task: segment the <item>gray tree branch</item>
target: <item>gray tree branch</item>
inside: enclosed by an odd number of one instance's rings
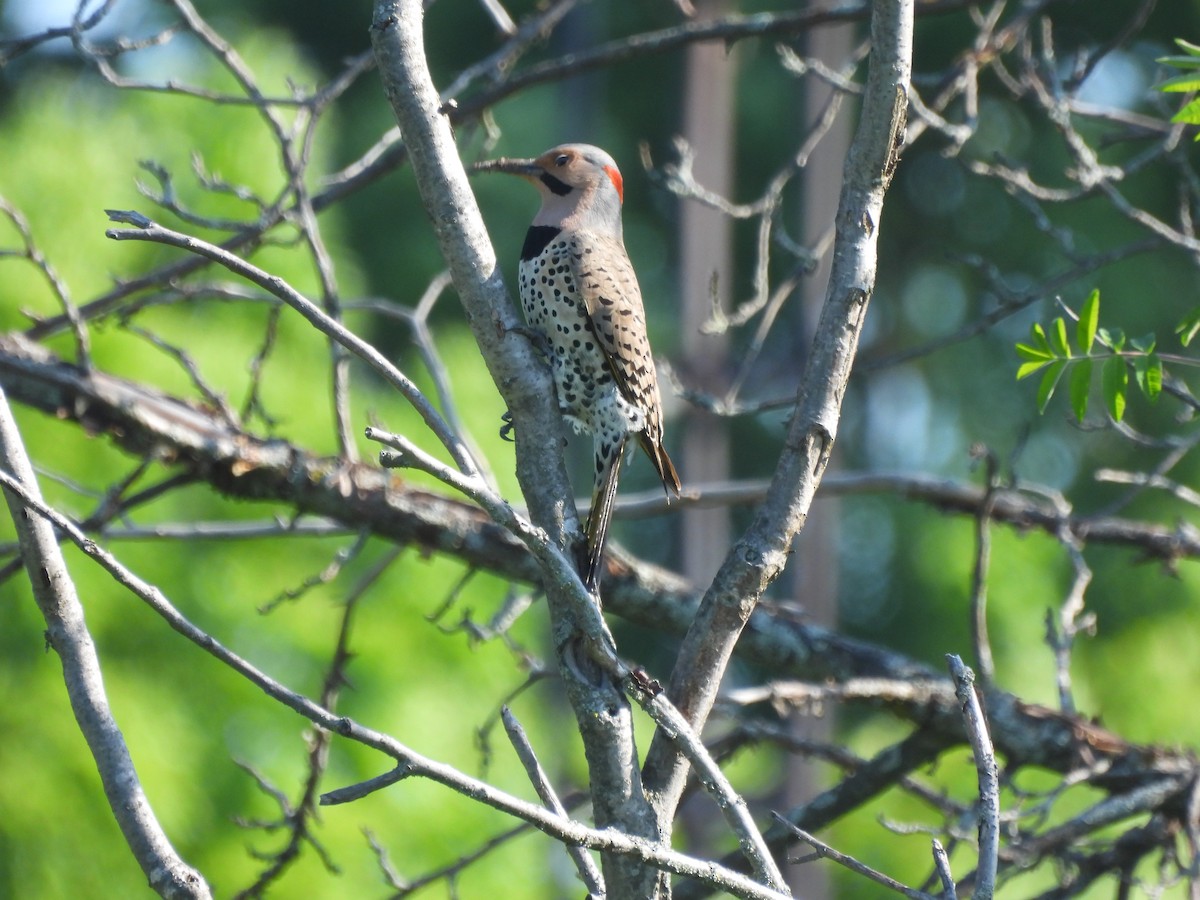
[[[909,0],[880,0],[873,5],[871,23],[872,50],[859,127],[846,160],[830,280],[783,451],[766,500],[759,506],[752,525],[731,549],[700,604],[673,671],[668,693],[697,731],[703,729],[733,649],[765,589],[783,571],[794,536],[802,528],[836,437],[841,405],[876,275],[876,249],[884,196],[892,177],[903,137],[912,54],[913,3]],[[656,735],[647,758],[644,776],[662,823],[672,820],[686,780],[687,766],[676,748],[662,735]]]
[[[368,728],[350,717],[341,716],[281,683],[217,641],[182,614],[159,589],[137,576],[65,518],[32,494],[14,477],[0,470],[0,486],[30,519],[37,518],[60,529],[71,542],[164,620],[174,630],[255,685],[260,690],[328,732],[357,742],[391,757],[398,765],[385,775],[320,795],[322,806],[351,801],[409,777],[423,777],[526,822],[565,843],[581,845],[607,853],[633,857],[655,869],[698,878],[734,895],[752,900],[785,900],[788,896],[711,862],[696,859],[611,828],[593,829],[514,796],[445,764],[417,753],[390,735]],[[175,893],[173,884],[165,884],[169,897],[211,897],[206,885],[200,880],[201,893]],[[162,881],[163,874],[155,871],[156,885]]]
[[[516,430],[517,476],[532,518],[559,548],[568,550],[579,526],[560,446],[561,427],[550,376],[526,339],[515,331],[519,322],[501,276],[492,247],[425,58],[421,0],[377,0],[370,31],[383,84],[408,149],[419,190],[470,325],[491,374],[511,412]],[[577,639],[582,618],[600,617],[578,577],[565,581],[543,572],[560,671],[583,739],[596,824],[657,842],[664,838],[642,790],[630,707],[616,682],[586,659]],[[624,854],[602,853],[605,884],[613,897],[652,897],[659,872]]]
[[[350,465],[230,428],[217,414],[100,371],[84,373],[22,337],[0,335],[0,384],[15,401],[77,423],[93,434],[107,435],[130,453],[151,455],[230,497],[272,500],[298,511],[365,528],[380,537],[442,553],[516,581],[539,584],[542,573],[521,544],[470,504],[396,482],[374,466]],[[920,726],[910,752],[887,752],[802,808],[787,812],[790,820],[807,830],[816,830],[875,797],[912,768],[926,764],[945,749],[965,744],[961,713],[950,680],[900,654],[762,608],[754,612],[736,650],[780,679],[806,679],[803,696],[825,702],[867,703]],[[992,737],[1010,772],[1027,765],[1067,774],[1087,765],[1097,768],[1089,783],[1117,799],[1169,779],[1179,789],[1155,794],[1156,809],[1167,810],[1178,804],[1196,763],[1187,755],[1132,744],[1081,717],[1031,704],[992,686],[985,694]],[[606,598],[608,612],[665,634],[682,635],[691,623],[699,598],[694,588],[682,578],[618,552],[614,556]],[[994,498],[993,519],[1019,528],[1070,529],[1072,533],[1134,547],[1165,559],[1197,556],[1194,536],[1130,520],[1066,519],[1017,491],[1003,491]],[[947,511],[972,516],[984,500],[983,491],[932,478],[845,475],[823,485],[841,490],[896,493]],[[758,703],[788,702],[789,687],[783,683],[759,696]],[[782,830],[766,835],[778,853],[788,837]],[[1110,857],[1091,859],[1088,871],[1102,875]],[[681,898],[706,894],[681,887],[676,892]]]
[[[206,900],[212,896],[204,877],[177,855],[146,797],[126,743],[109,707],[97,653],[84,618],[84,611],[50,523],[35,513],[21,496],[6,486],[3,491],[16,529],[25,566],[37,605],[46,622],[46,642],[60,657],[68,699],[95,762],[110,807],[133,854],[152,887],[160,896],[174,900]],[[40,501],[40,491],[6,397],[0,387],[0,465],[8,477],[33,500]]]
[[[453,432],[440,413],[402,372],[369,343],[360,338],[279,277],[271,275],[219,246],[159,225],[140,213],[128,211],[106,210],[110,219],[135,226],[127,229],[108,229],[105,236],[116,241],[138,240],[166,244],[211,259],[238,275],[251,281],[278,297],[298,312],[319,331],[369,364],[415,408],[431,431],[446,448],[462,471],[473,476],[481,470],[460,437]]]
[[[293,510],[368,529],[378,537],[448,555],[511,580],[540,585],[542,573],[523,545],[471,504],[426,489],[398,484],[386,470],[312,454],[299,447],[231,428],[216,414],[139,384],[97,371],[85,373],[18,335],[0,335],[0,385],[14,401],[76,423],[90,433],[108,437],[129,453],[153,456],[230,497],[274,501]],[[781,679],[832,680],[841,686],[829,700],[876,701],[903,719],[927,723],[935,733],[961,738],[961,719],[948,678],[898,653],[763,609],[755,610],[737,648]],[[1079,717],[1027,704],[1000,690],[988,690],[988,707],[992,736],[1001,752],[1025,762],[1065,773],[1078,764],[1080,748],[1102,756],[1135,753],[1139,749]],[[687,580],[622,552],[615,552],[606,597],[606,610],[637,624],[678,635],[687,631],[700,596]],[[1051,535],[1063,526],[1091,541],[1109,541],[1162,559],[1200,558],[1196,536],[1138,521],[1056,517],[1051,509],[1012,490],[997,494],[992,519],[1020,528],[1041,528]],[[946,511],[973,516],[984,499],[984,491],[940,479],[842,474],[824,484],[849,492],[867,491],[898,494]]]
[[[967,735],[974,755],[979,787],[978,818],[978,843],[979,863],[977,867],[973,896],[982,900],[991,900],[995,890],[1000,828],[1000,791],[998,767],[984,712],[975,686],[973,673],[956,654],[947,654],[948,667],[955,684],[955,694],[961,706]]]

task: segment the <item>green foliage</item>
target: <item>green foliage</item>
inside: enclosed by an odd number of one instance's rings
[[[1049,332],[1039,323],[1032,324],[1029,342],[1017,343],[1016,351],[1021,361],[1016,374],[1018,381],[1042,371],[1037,394],[1038,411],[1044,414],[1064,373],[1072,368],[1069,391],[1071,408],[1078,421],[1082,422],[1087,415],[1094,362],[1101,363],[1101,392],[1106,410],[1115,421],[1123,420],[1128,399],[1129,367],[1133,366],[1136,386],[1150,402],[1157,400],[1163,385],[1163,368],[1161,359],[1155,351],[1156,340],[1153,334],[1129,339],[1118,329],[1099,328],[1100,291],[1093,289],[1078,314],[1066,310],[1076,321],[1073,346],[1065,318],[1060,315],[1052,321]]]
[[[1181,343],[1184,347],[1188,347],[1200,329],[1200,305],[1191,310],[1179,324],[1175,327],[1175,333],[1179,335]]]
[[[1200,91],[1200,65],[1200,46],[1195,45],[1181,39],[1176,39],[1176,44],[1184,51],[1183,55],[1166,56],[1158,59],[1159,63],[1183,70],[1186,73],[1168,79],[1157,86],[1158,90],[1170,93],[1192,93]],[[1172,118],[1173,122],[1191,125],[1200,125],[1200,98],[1194,98],[1185,104]],[[1200,142],[1200,132],[1193,139]]]
[[[1128,375],[1125,362],[1121,358],[1114,356],[1105,361],[1102,370],[1102,390],[1107,409],[1109,413],[1115,421],[1121,421],[1124,415],[1126,400],[1125,394],[1128,383]],[[1077,414],[1081,420],[1083,411],[1077,410]]]

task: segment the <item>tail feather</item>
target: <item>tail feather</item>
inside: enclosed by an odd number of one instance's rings
[[[601,477],[597,481],[586,525],[586,548],[581,573],[585,585],[592,594],[598,593],[601,564],[617,491],[624,445],[618,446],[615,458],[597,461],[597,465],[605,467]]]
[[[603,471],[597,482],[585,528],[586,546],[580,568],[581,577],[589,591],[594,594],[598,592],[602,561],[616,497],[624,448],[622,442],[612,459],[596,459],[597,471]],[[682,485],[672,461],[661,443],[654,443],[643,434],[640,438],[640,442],[658,473],[668,497],[679,496]]]
[[[680,478],[670,458],[662,444],[653,442],[644,432],[640,437],[640,444],[654,466],[662,482],[669,499],[680,495],[682,487]]]

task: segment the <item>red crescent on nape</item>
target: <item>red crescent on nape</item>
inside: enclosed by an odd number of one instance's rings
[[[614,166],[604,166],[603,169],[610,179],[615,187],[619,198],[623,204],[623,180],[619,171]]]

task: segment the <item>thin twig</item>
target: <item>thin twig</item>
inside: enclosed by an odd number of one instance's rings
[[[792,823],[786,817],[774,812],[773,817],[784,827],[790,831],[798,838],[813,847],[818,857],[829,858],[850,870],[913,900],[936,900],[938,899],[924,892],[908,887],[852,857],[842,853]]]
[[[765,884],[778,890],[786,890],[786,881],[778,868],[767,844],[751,816],[744,800],[737,792],[685,718],[669,701],[658,685],[648,684],[644,675],[634,671],[625,680],[626,690],[652,718],[662,734],[674,744],[688,761],[705,789],[714,800],[737,839],[757,878]]]
[[[991,900],[994,893],[999,849],[999,784],[997,764],[985,717],[974,684],[974,675],[955,654],[947,654],[946,658],[962,710],[967,735],[974,754],[979,786],[978,824],[979,828],[979,858],[973,895],[978,900]]]
[[[978,667],[984,684],[988,684],[994,679],[995,667],[988,633],[987,612],[988,573],[991,553],[991,528],[990,521],[999,484],[997,474],[997,462],[994,454],[987,447],[972,448],[972,455],[984,459],[985,487],[982,501],[975,519],[976,552],[971,581],[971,624],[972,642]]]
[[[539,762],[523,728],[506,704],[501,709],[501,716],[505,730],[536,792],[548,809],[562,817],[567,817],[567,812],[552,786],[546,773]],[[606,894],[602,875],[590,855],[581,848],[567,844],[566,849],[588,890],[589,900],[603,900]]]
[[[160,226],[139,213],[109,210],[109,219],[136,226],[129,229],[107,229],[106,236],[114,240],[148,241],[177,247],[216,261],[233,272],[251,281],[278,297],[298,312],[316,328],[365,361],[405,396],[450,453],[464,473],[474,476],[479,470],[468,449],[414,384],[375,348],[333,319],[279,277],[273,276],[219,247],[197,238]]]
[[[932,841],[932,853],[936,870],[943,889],[941,900],[957,900],[956,888],[946,851],[940,841],[935,838]]]
[[[71,298],[69,289],[65,281],[44,255],[34,240],[29,224],[19,210],[0,195],[0,211],[13,223],[25,247],[20,254],[38,269],[63,309],[63,316],[70,325],[76,348],[76,363],[87,372],[92,368],[90,338],[85,321],[78,308]]]
[[[580,579],[574,563],[549,538],[545,531],[517,512],[488,486],[480,476],[466,475],[447,466],[423,451],[405,437],[369,427],[365,436],[392,449],[380,452],[380,464],[386,468],[415,467],[432,475],[479,504],[497,524],[507,529],[524,544],[549,574],[565,585],[575,585],[574,594],[578,611],[583,614],[578,624],[582,635],[588,639],[588,649],[602,665],[614,671],[618,664],[613,638]]]

